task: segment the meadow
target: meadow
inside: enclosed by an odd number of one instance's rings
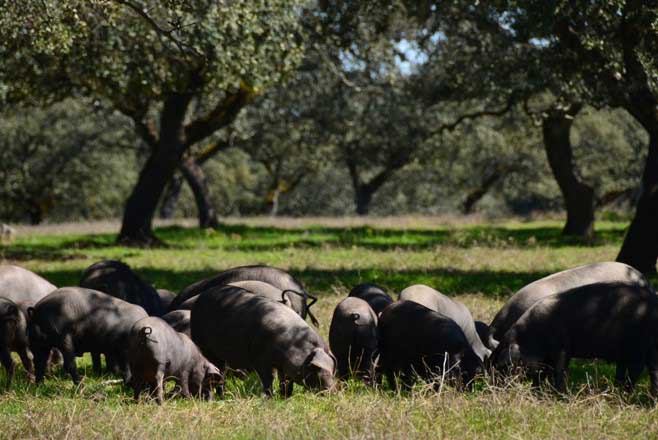
[[[375,282],[394,295],[410,284],[425,283],[467,304],[475,318],[489,322],[506,298],[524,285],[553,272],[596,261],[614,260],[621,243],[626,223],[598,221],[596,238],[586,241],[561,238],[561,222],[552,220],[485,223],[406,218],[402,221],[388,220],[355,223],[319,219],[303,221],[230,221],[218,230],[202,230],[184,225],[165,225],[155,231],[166,245],[149,249],[117,247],[114,233],[102,228],[21,229],[15,242],[0,248],[0,261],[21,265],[42,275],[58,286],[76,285],[84,268],[101,259],[121,259],[157,287],[178,291],[190,283],[232,266],[264,263],[291,271],[319,301],[315,308],[323,337],[327,335],[333,309],[356,283]],[[131,396],[113,376],[94,376],[88,356],[77,364],[85,378],[76,388],[67,376],[56,369],[39,388],[28,383],[24,371],[19,367],[15,384],[0,396],[0,437],[102,438],[421,438],[435,437],[522,438],[531,437],[654,438],[658,436],[658,411],[648,396],[646,373],[636,391],[629,396],[613,387],[614,368],[609,365],[593,362],[572,362],[569,393],[559,396],[549,390],[537,391],[522,383],[479,380],[473,392],[459,392],[446,385],[437,393],[420,383],[410,392],[393,392],[386,387],[371,389],[356,381],[343,382],[334,393],[322,396],[297,388],[290,400],[262,398],[259,381],[252,375],[245,381],[230,379],[226,399],[211,403],[170,397],[161,408],[153,402],[134,403]]]

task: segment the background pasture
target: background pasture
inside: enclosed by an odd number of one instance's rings
[[[412,283],[426,283],[466,303],[476,319],[489,321],[507,297],[524,285],[553,272],[591,262],[614,259],[623,235],[625,223],[599,221],[595,240],[568,239],[561,236],[561,222],[549,220],[526,222],[511,220],[483,225],[477,221],[428,217],[360,220],[338,219],[275,220],[255,219],[228,221],[220,230],[202,230],[168,222],[155,232],[167,245],[155,248],[129,248],[116,245],[111,225],[104,223],[86,225],[82,234],[71,234],[75,227],[22,228],[15,243],[0,249],[0,259],[32,269],[60,286],[76,284],[83,270],[97,260],[108,258],[122,259],[153,284],[176,291],[193,282],[228,267],[247,264],[269,264],[289,270],[320,298],[316,307],[322,335],[326,338],[333,308],[354,284],[365,281],[378,283],[394,294]],[[338,392],[328,396],[315,395],[297,388],[291,400],[267,399],[260,396],[260,384],[254,376],[244,382],[230,379],[227,400],[210,403],[171,398],[160,408],[152,402],[135,405],[130,395],[110,376],[95,377],[86,356],[78,366],[86,375],[79,387],[74,387],[68,377],[57,371],[39,388],[29,384],[20,366],[17,380],[9,391],[0,395],[0,433],[6,438],[27,437],[193,437],[278,438],[321,437],[407,438],[435,436],[462,437],[466,435],[482,437],[650,437],[658,435],[658,413],[647,397],[648,381],[644,378],[635,394],[626,397],[611,386],[614,369],[606,364],[574,362],[571,369],[571,388],[567,396],[531,391],[526,384],[479,382],[474,393],[460,393],[446,386],[438,394],[419,384],[411,393],[396,394],[385,387],[374,391],[355,381],[340,385]]]

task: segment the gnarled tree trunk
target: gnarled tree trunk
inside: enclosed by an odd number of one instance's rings
[[[212,202],[206,176],[202,168],[194,158],[187,158],[181,165],[180,169],[186,181],[190,187],[193,193],[197,207],[199,224],[199,228],[217,228],[219,225],[218,217]]]
[[[624,22],[624,62],[627,77],[626,98],[624,102],[624,107],[645,129],[649,135],[648,152],[642,177],[642,184],[640,197],[637,204],[635,215],[628,230],[617,260],[628,264],[646,274],[656,273],[656,265],[658,258],[658,98],[651,86],[651,80],[645,69],[643,62],[635,49],[641,42],[641,35],[632,31],[635,24],[632,19]]]
[[[635,214],[627,232],[621,249],[616,260],[632,266],[646,274],[655,273],[658,256],[658,116],[652,126],[647,123],[643,124],[649,133],[648,153],[642,178],[642,187]]]
[[[462,214],[467,215],[473,213],[476,203],[482,199],[488,192],[503,176],[502,170],[496,167],[492,173],[481,182],[480,186],[470,191],[462,203]]]
[[[182,189],[183,177],[179,175],[175,175],[167,186],[164,194],[159,213],[160,218],[165,219],[170,219],[174,217],[175,209],[178,200]]]
[[[362,184],[354,188],[355,194],[355,207],[357,215],[362,216],[367,216],[369,213],[370,204],[373,196],[373,192],[368,185]]]
[[[181,161],[186,148],[183,122],[191,97],[187,95],[174,94],[165,101],[161,116],[159,140],[152,150],[151,154],[140,172],[138,181],[126,203],[122,226],[118,239],[120,243],[135,244],[154,244],[159,243],[152,230],[152,222],[163,192],[167,184],[172,178]]]
[[[570,140],[570,130],[573,122],[573,118],[581,108],[581,104],[574,104],[567,108],[554,108],[549,111],[547,116],[543,118],[542,127],[544,144],[550,167],[563,196],[567,215],[567,220],[562,232],[565,235],[588,237],[594,234],[595,206],[594,189],[584,182],[577,176],[573,160],[572,146]]]

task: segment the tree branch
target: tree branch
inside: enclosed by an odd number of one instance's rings
[[[185,128],[186,146],[190,146],[199,141],[204,139],[220,129],[230,124],[237,116],[240,110],[252,101],[255,96],[254,90],[243,85],[241,85],[238,91],[227,94],[224,99],[219,102],[215,108],[205,115],[187,124]]]
[[[212,144],[195,155],[195,162],[200,165],[201,165],[211,158],[219,152],[229,148],[232,144],[228,141],[224,141],[222,140]]]
[[[430,136],[437,134],[441,134],[446,131],[451,131],[458,127],[462,123],[467,120],[477,119],[481,117],[490,116],[500,116],[511,110],[515,102],[515,97],[511,94],[505,106],[499,109],[492,110],[486,109],[474,112],[462,114],[454,121],[450,123],[440,125],[439,127],[429,132]]]
[[[172,27],[170,30],[165,30],[151,17],[141,5],[129,0],[112,0],[116,3],[126,6],[138,15],[160,36],[171,41],[178,49],[182,53],[188,53],[201,60],[205,60],[204,55],[199,52],[193,47],[181,41],[172,35],[173,33],[181,29],[182,26],[180,24]]]
[[[600,208],[610,204],[621,198],[632,198],[637,188],[624,188],[626,189],[611,191],[604,194],[596,200],[595,204],[597,208]]]

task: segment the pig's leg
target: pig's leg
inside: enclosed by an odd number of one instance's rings
[[[101,357],[101,353],[99,352],[91,352],[93,370],[96,375],[101,375],[102,371]]]
[[[28,378],[30,381],[34,381],[34,370],[31,355],[27,347],[23,347],[18,353],[21,359],[23,365],[27,372]]]
[[[263,389],[264,394],[268,397],[272,397],[273,395],[272,382],[273,384],[273,375],[271,369],[262,369],[257,372],[262,383]]]
[[[74,384],[77,385],[81,382],[78,374],[76,361],[74,352],[66,349],[61,350],[63,355],[64,369],[69,373]]]
[[[13,360],[9,351],[5,347],[0,353],[0,361],[5,369],[7,374],[6,385],[7,389],[10,386],[14,375],[15,365]]]
[[[215,391],[219,399],[224,399],[224,392],[226,380],[227,370],[227,364],[223,361],[219,361],[216,365],[220,371],[221,376],[215,388]]]
[[[122,374],[122,377],[125,385],[130,385],[132,378],[132,372],[127,357],[126,353],[122,353],[117,356],[117,363]]]
[[[180,381],[181,391],[181,395],[186,398],[190,398],[191,396],[189,385],[189,374],[188,372],[184,372],[181,376]]]
[[[558,392],[563,393],[566,391],[566,378],[569,360],[569,359],[565,351],[560,351],[557,356],[554,365],[554,381],[555,387]]]
[[[33,351],[35,370],[35,382],[38,384],[42,383],[44,379],[45,373],[48,363],[50,353],[50,349],[46,348],[47,349],[36,349]]]
[[[280,395],[285,398],[288,398],[292,395],[293,391],[294,384],[285,374],[279,373],[280,391]]]
[[[117,362],[116,357],[114,353],[104,353],[106,365],[107,370],[112,373],[117,375],[120,371],[119,366]]]
[[[134,399],[136,403],[138,403],[140,398],[141,393],[143,389],[143,382],[134,378],[132,383],[134,394]]]
[[[158,404],[158,405],[162,405],[164,401],[164,373],[162,370],[158,370],[158,371],[155,376],[156,384],[156,400]]]

